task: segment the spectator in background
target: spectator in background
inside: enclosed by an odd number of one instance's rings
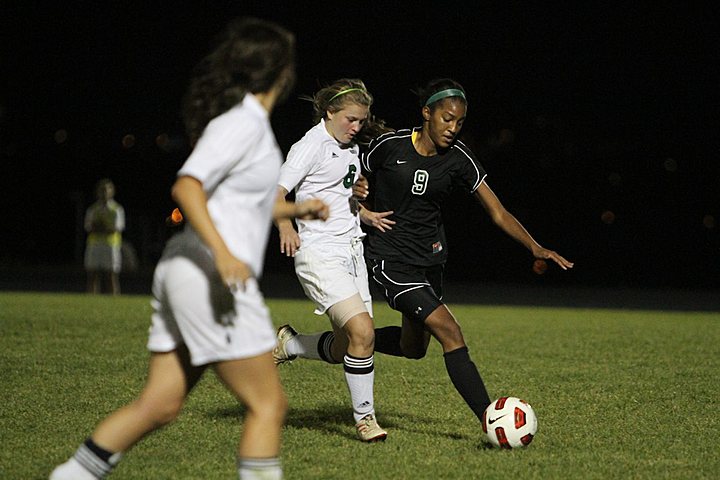
[[[107,284],[112,295],[120,295],[119,273],[121,269],[121,258],[122,232],[125,227],[125,215],[123,207],[114,199],[115,187],[112,181],[106,177],[97,182],[95,189],[97,201],[87,209],[84,222],[84,228],[88,234],[84,260],[84,264],[87,274],[87,292],[95,294],[101,293],[103,283]]]

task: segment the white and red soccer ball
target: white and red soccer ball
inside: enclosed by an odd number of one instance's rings
[[[537,431],[537,418],[531,406],[525,401],[515,397],[501,397],[490,404],[483,414],[482,427],[490,443],[497,447],[509,449],[527,446],[531,443]]]

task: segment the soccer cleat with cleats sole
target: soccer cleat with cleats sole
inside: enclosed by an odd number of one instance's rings
[[[357,433],[359,439],[365,442],[371,442],[384,441],[387,437],[387,432],[379,426],[373,414],[369,414],[361,419],[356,425]]]
[[[286,324],[278,328],[277,333],[277,346],[272,350],[273,359],[276,365],[290,362],[298,357],[295,355],[289,355],[286,350],[287,344],[291,339],[298,335],[297,333],[290,325]]]

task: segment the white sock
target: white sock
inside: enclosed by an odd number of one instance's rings
[[[87,438],[85,442],[81,444],[71,459],[56,468],[51,475],[51,480],[95,480],[105,478],[114,468],[119,462],[123,456],[122,452],[113,453],[106,450],[95,444],[92,438]]]
[[[299,334],[288,341],[285,348],[289,355],[295,355],[301,358],[321,360],[322,359],[318,351],[318,343],[324,332],[314,334]]]
[[[356,423],[369,414],[374,414],[374,401],[373,397],[374,377],[374,357],[360,358],[353,357],[346,354],[343,360],[346,380],[349,389],[353,410],[353,415]]]
[[[94,475],[86,469],[72,456],[68,461],[56,467],[50,475],[49,480],[97,480],[101,478]]]
[[[274,457],[272,458],[239,458],[237,461],[238,475],[240,480],[281,480],[283,477],[283,473],[279,458]]]

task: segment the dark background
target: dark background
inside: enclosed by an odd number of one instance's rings
[[[624,4],[572,2],[528,6],[523,2],[420,2],[398,5],[385,2],[145,2],[29,2],[2,3],[0,122],[0,154],[3,163],[0,265],[15,272],[38,265],[81,265],[84,242],[82,215],[93,199],[93,185],[100,177],[112,177],[127,215],[126,239],[136,248],[141,269],[151,269],[172,230],[164,222],[174,206],[168,194],[177,170],[189,153],[178,110],[193,66],[211,47],[213,37],[233,15],[254,15],[280,22],[296,33],[298,44],[298,82],[292,98],[274,111],[273,125],[284,153],[310,127],[311,108],[297,97],[341,77],[361,77],[375,97],[374,113],[396,128],[419,125],[419,107],[411,90],[436,77],[452,77],[464,85],[471,103],[462,138],[482,157],[489,183],[504,204],[541,244],[576,262],[576,269],[566,273],[552,266],[542,277],[532,273],[532,256],[491,224],[482,209],[465,193],[455,195],[443,211],[451,249],[447,273],[449,281],[515,283],[535,285],[717,289],[720,285],[720,207],[718,153],[718,66],[720,42],[716,6],[693,2]],[[267,273],[292,271],[291,263],[277,253],[275,233],[267,257]]]

